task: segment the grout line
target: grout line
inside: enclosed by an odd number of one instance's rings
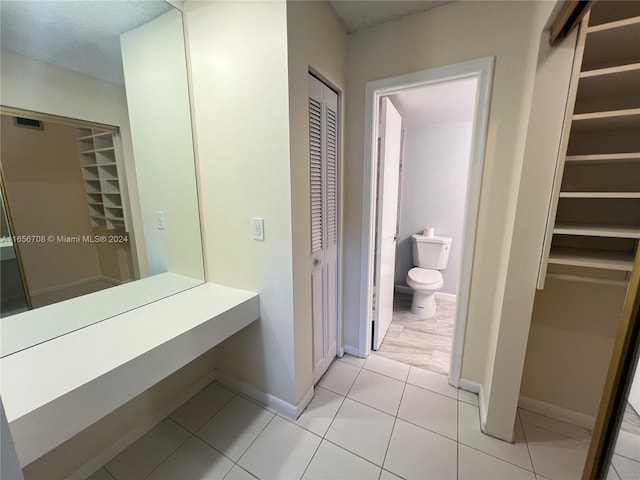
[[[206,418],[206,420],[192,432],[194,435],[200,430],[214,417],[224,409],[238,394],[233,394],[225,403],[212,414]],[[190,431],[189,429],[181,424],[170,416],[178,410],[176,408],[167,418],[169,419],[184,429]],[[179,407],[180,408],[183,406]]]
[[[151,475],[162,465],[179,449],[185,444],[192,438],[194,437],[194,434],[193,434],[187,430],[182,427],[185,431],[189,432],[189,436],[181,443],[174,449],[155,467],[146,475],[143,478],[143,480],[147,478]]]
[[[407,382],[407,384],[425,391],[439,395],[450,399],[454,401],[462,401],[457,398],[457,394],[456,397],[452,397],[443,393],[423,387],[422,386]],[[469,404],[477,407],[478,405]],[[456,393],[458,393],[458,389],[456,389]],[[464,401],[463,401],[465,403],[469,403]],[[456,387],[451,387],[454,388]]]
[[[240,464],[239,463],[240,461],[251,447],[257,440],[260,436],[272,422],[277,415],[275,414],[274,413],[272,417],[263,428],[239,457],[236,463]],[[248,472],[251,473],[253,476],[253,472]]]
[[[395,377],[373,370],[366,368],[363,367],[362,369],[368,371],[366,372],[374,373],[399,382],[405,383],[407,382],[406,378],[405,380],[401,380]],[[408,378],[408,374],[407,372],[407,376]],[[385,358],[387,357],[382,357]]]
[[[484,454],[493,458],[521,469],[534,474],[533,468],[531,469],[524,467],[513,462],[497,456],[482,450],[477,447],[468,444],[463,442],[458,442],[459,444],[483,454]],[[494,438],[493,436],[489,438]],[[485,435],[484,433],[481,435]]]
[[[533,459],[527,438],[527,437],[523,423],[520,417],[520,413],[516,410],[516,422],[520,422],[520,426],[522,430],[522,432],[529,457],[530,460],[533,473],[536,475],[535,467],[534,464]],[[515,433],[514,431],[514,435],[515,437]]]
[[[572,440],[580,442],[589,445],[591,440],[587,441],[583,440],[570,436],[565,433],[559,432],[550,428],[520,419],[523,427],[524,432],[524,424],[526,424],[555,434],[566,438]],[[576,428],[582,428],[581,426]],[[572,424],[567,424],[570,425]]]
[[[313,454],[303,472],[300,478],[303,478],[305,474],[316,455],[322,443],[323,439],[321,439]]]

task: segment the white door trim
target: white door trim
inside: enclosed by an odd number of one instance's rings
[[[494,63],[494,57],[483,58],[369,82],[366,83],[365,106],[364,184],[363,189],[361,280],[358,353],[360,357],[367,357],[371,349],[372,320],[371,303],[373,291],[373,266],[375,252],[374,231],[375,227],[377,163],[375,159],[376,145],[374,141],[378,136],[378,106],[380,97],[389,95],[408,88],[413,88],[460,78],[477,78],[476,105],[473,128],[465,214],[464,236],[461,267],[457,299],[456,319],[449,377],[449,383],[457,387],[460,381],[470,286],[484,160]]]

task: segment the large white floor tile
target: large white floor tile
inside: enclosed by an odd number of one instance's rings
[[[407,383],[439,393],[457,399],[457,389],[449,384],[447,376],[411,366],[407,380]]]
[[[621,456],[623,456],[636,461],[640,461],[640,436],[620,429],[619,432],[615,448],[615,453]]]
[[[374,354],[370,354],[363,368],[394,378],[403,382],[406,382],[410,367],[410,366],[406,364]]]
[[[234,394],[214,383],[212,383],[175,411],[170,417],[189,431],[194,432],[199,428],[233,398]]]
[[[459,389],[458,392],[458,399],[463,402],[476,406],[480,405],[479,404],[478,395],[465,390]]]
[[[241,397],[236,396],[196,433],[199,437],[234,461],[238,460],[274,416],[274,414]]]
[[[406,385],[397,417],[417,425],[455,440],[457,439],[457,415],[458,403],[455,399],[411,385]]]
[[[335,360],[320,380],[318,385],[329,390],[344,396],[349,391],[360,371],[360,368],[344,362]]]
[[[621,480],[636,480],[640,479],[640,463],[622,456],[617,455],[613,455],[612,462],[615,468],[615,469]]]
[[[321,442],[321,438],[279,417],[275,417],[242,457],[238,463],[241,467],[262,480],[297,479],[301,478],[305,470]]]
[[[216,479],[221,479],[230,471],[233,466],[233,462],[219,453],[199,439],[193,436],[146,478],[149,480],[165,480],[188,479],[193,480]]]
[[[302,479],[315,480],[341,480],[345,479],[356,480],[378,480],[380,474],[381,468],[325,440],[323,440],[307,469]]]
[[[399,419],[395,423],[384,466],[384,468],[408,480],[436,480],[457,479],[457,444],[453,441]]]
[[[189,432],[169,419],[165,419],[109,462],[106,466],[107,470],[118,480],[130,480],[141,479],[145,477],[174,451],[190,437]]]
[[[114,477],[110,474],[103,468],[102,468],[94,472],[89,478],[88,476],[87,480],[114,480]]]
[[[405,384],[398,380],[373,372],[363,369],[350,390],[348,396],[350,398],[395,416],[398,410]]]
[[[292,422],[320,436],[324,436],[343,401],[344,397],[321,387],[316,387],[314,397],[298,419]]]
[[[347,354],[346,354],[341,358],[337,360],[342,361],[358,367],[358,368],[362,368],[366,361],[366,360],[367,359],[354,356]]]
[[[224,480],[256,480],[256,478],[248,472],[240,467],[236,464],[229,472],[224,478]]]
[[[565,480],[581,478],[588,449],[588,444],[542,428],[537,426],[525,423],[524,429],[535,472],[552,480]]]
[[[358,403],[347,398],[343,403],[326,435],[327,439],[360,456],[372,462],[377,465],[382,466],[385,454],[394,424],[394,417],[367,406]]]
[[[471,447],[531,471],[533,471],[533,469],[521,425],[519,420],[517,419],[515,427],[515,436],[514,443],[506,442],[484,434],[480,431],[479,408],[462,402],[458,402],[459,422],[458,441],[463,444]]]
[[[550,417],[539,414],[522,409],[519,409],[518,412],[523,423],[532,424],[574,439],[589,443],[591,440],[591,434],[587,429],[554,419]]]
[[[534,473],[521,468],[492,456],[463,445],[459,445],[458,460],[458,466],[459,470],[458,475],[459,480],[535,480]]]

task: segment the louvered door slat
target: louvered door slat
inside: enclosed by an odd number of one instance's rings
[[[323,235],[322,228],[323,203],[322,180],[322,106],[320,102],[313,98],[309,98],[309,127],[310,149],[310,190],[311,212],[311,250],[312,254],[322,250],[322,239]]]
[[[331,108],[327,108],[327,128],[326,141],[327,145],[326,162],[326,209],[327,213],[326,222],[326,237],[327,247],[336,244],[337,238],[337,116],[335,111]]]

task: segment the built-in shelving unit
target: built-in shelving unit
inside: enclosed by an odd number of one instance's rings
[[[627,6],[609,8],[605,2],[598,2],[585,17],[580,28],[562,142],[543,261],[547,276],[622,284],[628,280],[640,238],[640,11],[639,2],[632,2]],[[538,286],[544,285],[544,277]]]
[[[84,181],[90,219],[93,227],[103,227],[109,229],[121,228],[125,226],[124,214],[113,133],[108,131],[91,128],[77,128],[77,141],[80,164]]]

